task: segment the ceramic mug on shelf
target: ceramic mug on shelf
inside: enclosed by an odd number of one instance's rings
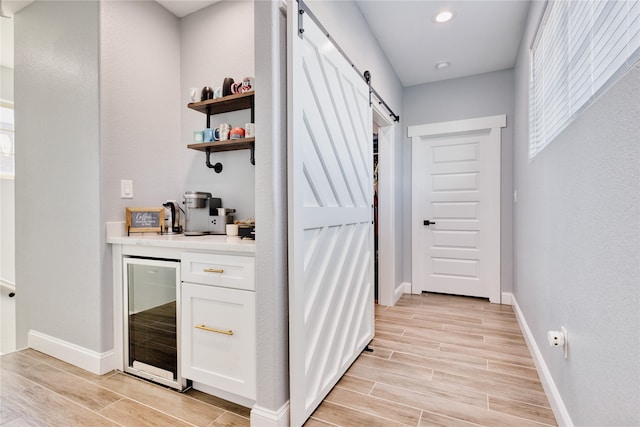
[[[223,95],[223,88],[221,87],[216,87],[214,90],[214,94],[213,98],[216,99],[221,98]]]
[[[244,127],[245,131],[245,138],[250,138],[255,137],[255,124],[253,123],[246,123]]]
[[[193,131],[193,139],[195,143],[200,143],[204,142],[204,132],[201,130],[197,130],[199,131]]]
[[[215,130],[211,128],[206,128],[208,129],[204,129],[204,142],[212,142],[215,140],[214,137],[214,132]]]
[[[201,101],[205,101],[209,99],[213,99],[213,89],[210,87],[206,86],[202,88],[201,95]]]
[[[230,139],[238,139],[245,138],[245,132],[244,128],[240,127],[236,127],[230,130]]]
[[[248,92],[255,89],[255,81],[253,77],[245,77],[242,82],[242,86],[240,91],[243,93]]]
[[[241,90],[242,90],[243,82],[236,82],[231,85],[231,93],[233,94],[237,94],[242,93]]]
[[[229,77],[228,77],[224,79],[222,89],[222,96],[227,96],[232,94],[232,86],[234,83],[234,79]]]
[[[224,141],[229,139],[230,136],[231,126],[229,123],[221,123],[219,129],[219,133],[220,141]]]
[[[201,96],[202,90],[198,88],[190,88],[189,95],[189,102],[192,103],[201,101]]]

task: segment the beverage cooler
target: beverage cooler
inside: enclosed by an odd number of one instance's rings
[[[180,368],[180,262],[176,260],[171,260],[128,257],[123,259],[124,283],[126,287],[124,294],[124,350],[124,368],[125,372],[180,390],[185,389],[185,382],[182,378]]]

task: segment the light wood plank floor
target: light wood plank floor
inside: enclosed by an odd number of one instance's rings
[[[307,422],[308,427],[332,425],[345,426],[528,426],[557,425],[511,306],[491,304],[482,299],[433,294],[404,295],[394,307],[376,306],[376,334],[370,346],[374,351],[360,356]]]
[[[312,427],[331,426],[536,426],[556,424],[511,307],[490,304],[484,300],[428,294],[418,296],[404,295],[395,307],[376,307],[376,337],[370,346],[375,352],[362,354],[305,425]],[[249,426],[249,410],[194,390],[182,394],[121,373],[97,376],[33,350],[27,349],[0,357],[0,426],[7,426]]]

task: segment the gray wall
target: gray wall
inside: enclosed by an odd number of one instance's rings
[[[15,15],[15,94],[16,134],[20,140],[16,148],[16,282],[21,284],[17,303],[17,348],[25,347],[28,330],[32,329],[98,352],[108,349],[104,334],[111,329],[101,323],[103,311],[100,270],[100,253],[102,246],[100,207],[100,189],[98,77],[98,2],[35,2]]]
[[[408,126],[504,114],[507,114],[507,127],[502,130],[501,177],[501,281],[503,293],[512,291],[513,273],[512,212],[513,188],[512,184],[513,168],[513,121],[514,78],[513,69],[483,74],[404,88],[403,108],[404,150],[403,167],[404,199],[402,223],[404,224],[404,273],[407,281],[411,281],[411,140],[406,137],[406,130]]]
[[[249,161],[250,155],[249,150],[244,150],[212,154],[211,163],[223,163],[223,171],[219,175],[205,165],[205,153],[183,148],[193,142],[193,130],[203,130],[206,126],[206,115],[186,108],[190,87],[221,87],[225,77],[232,77],[236,81],[255,76],[254,55],[254,2],[238,0],[221,2],[180,19],[180,48],[181,56],[179,105],[181,118],[180,137],[173,142],[181,147],[180,166],[183,175],[178,181],[181,186],[181,194],[185,191],[210,191],[214,197],[221,197],[223,206],[237,209],[236,219],[244,219],[255,216],[254,188],[255,184],[255,168]],[[223,121],[242,128],[250,119],[250,110],[211,116],[211,127],[218,127]]]
[[[289,399],[288,336],[287,214],[286,119],[286,15],[279,10],[278,2],[259,1],[255,3],[255,45],[256,83],[259,89],[256,93],[256,131],[259,136],[256,146],[255,187],[256,215],[256,229],[259,237],[256,241],[256,266],[259,279],[256,294],[258,311],[256,320],[258,357],[257,364],[257,405],[277,412]]]
[[[101,176],[102,228],[107,221],[124,221],[126,206],[159,206],[167,199],[180,200],[182,190],[180,183],[181,170],[178,160],[184,147],[179,144],[180,128],[179,82],[180,74],[180,39],[178,19],[156,2],[100,2],[100,84]],[[104,242],[105,232],[101,227],[102,270],[103,344],[105,350],[113,348],[113,286],[111,248]],[[120,199],[120,182],[123,178],[133,181],[133,199]]]
[[[528,47],[541,11],[542,2],[534,2],[527,32],[522,42],[515,77],[516,81],[514,151],[515,187],[518,191],[518,202],[515,208],[515,273],[514,294],[574,425],[579,426],[640,426],[638,399],[640,395],[640,147],[640,67],[637,66],[606,92],[538,155],[530,161],[528,157]],[[546,331],[566,326],[569,336],[569,357],[565,361],[561,352],[547,345]]]
[[[247,150],[229,155],[223,172],[213,184],[211,171],[204,166],[204,154],[187,149],[192,129],[203,129],[206,116],[187,110],[187,89],[195,84],[212,84],[230,74],[240,78],[253,74],[253,26],[233,26],[231,17],[253,15],[253,2],[222,2],[184,18],[183,23],[155,2],[35,2],[16,15],[16,131],[20,138],[17,155],[17,221],[16,276],[25,286],[17,305],[18,347],[26,346],[27,331],[33,329],[99,353],[113,348],[111,251],[105,241],[104,222],[124,220],[125,206],[158,206],[167,199],[181,200],[184,191],[196,189],[215,193],[221,182],[237,199],[236,207],[242,217],[254,216],[253,171]],[[120,179],[134,180],[134,199],[120,199]],[[220,68],[222,61],[244,64],[238,69]],[[190,79],[190,69],[200,70],[196,79],[212,78],[206,83]],[[221,33],[203,32],[219,21]],[[216,50],[229,47],[220,60],[214,56]],[[182,123],[186,112],[194,115]],[[250,121],[241,116],[238,125]],[[203,56],[213,58],[203,63]]]
[[[180,143],[180,37],[178,19],[156,2],[125,1],[119,2],[106,1],[100,3],[100,107],[103,216],[105,221],[124,221],[126,206],[159,206],[168,199],[180,200],[183,191],[180,180],[182,173],[179,157],[187,148]],[[133,199],[120,199],[120,182],[123,178],[133,180]]]

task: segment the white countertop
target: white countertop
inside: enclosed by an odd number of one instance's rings
[[[114,244],[139,246],[205,250],[218,251],[248,253],[255,254],[255,240],[247,239],[241,239],[236,236],[216,235],[186,236],[183,234],[165,234],[161,235],[157,233],[133,233],[128,237],[124,231],[124,227],[123,223],[116,222],[114,223],[107,223],[107,243]]]

